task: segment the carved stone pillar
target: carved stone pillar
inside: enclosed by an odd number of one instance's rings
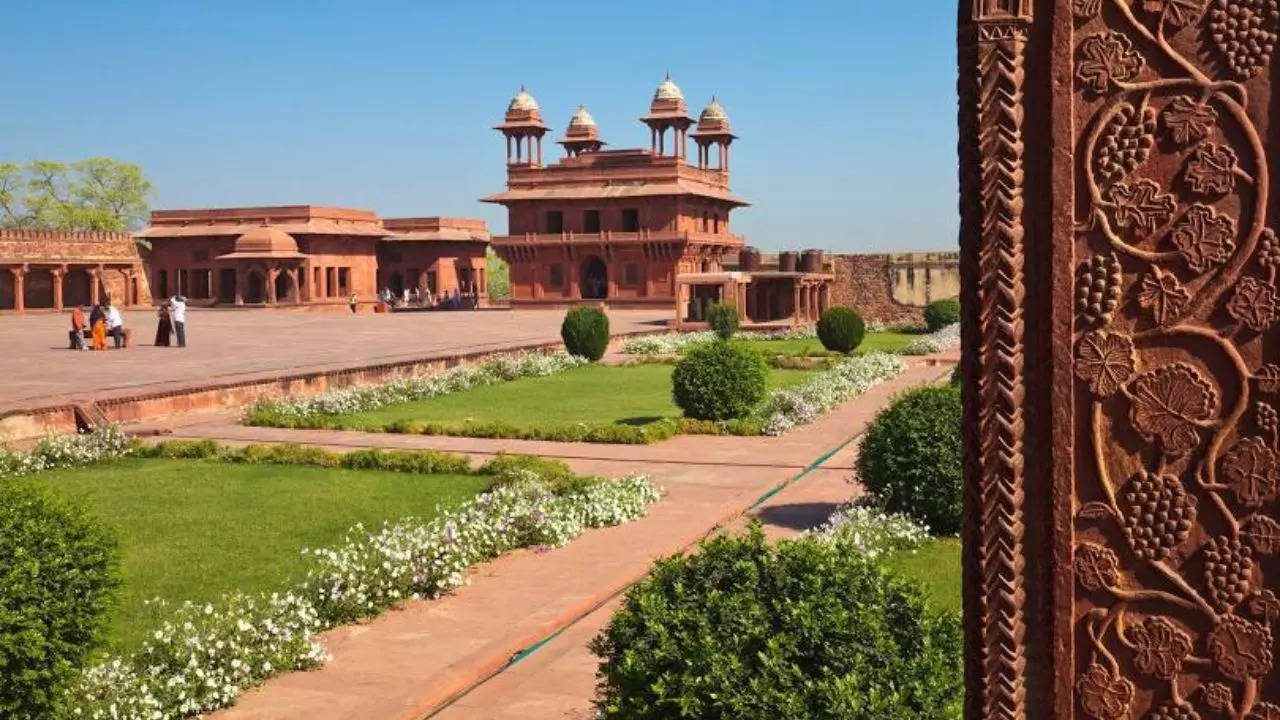
[[[64,299],[63,284],[65,273],[65,268],[55,268],[51,269],[53,304],[54,309],[60,311],[64,309]]]
[[[275,265],[270,265],[266,275],[266,295],[268,304],[276,304],[278,300],[276,289],[276,282],[279,276],[280,271],[279,267]]]
[[[16,312],[24,312],[25,308],[25,280],[26,266],[18,268],[9,268],[13,278],[14,298],[13,307]]]

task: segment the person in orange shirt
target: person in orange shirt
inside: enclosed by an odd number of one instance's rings
[[[70,344],[70,349],[77,350],[81,350],[85,349],[84,337],[83,332],[86,320],[84,310],[78,305],[72,308],[71,317]]]

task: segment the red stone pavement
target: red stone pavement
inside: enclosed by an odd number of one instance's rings
[[[606,621],[618,595],[645,574],[656,558],[684,550],[718,528],[733,525],[753,506],[775,536],[811,527],[856,491],[846,482],[853,459],[851,441],[890,398],[910,386],[935,380],[951,370],[919,363],[905,374],[875,388],[814,423],[777,438],[733,438],[684,436],[649,446],[592,445],[323,431],[296,431],[236,426],[225,414],[189,420],[174,430],[175,436],[215,438],[229,443],[294,441],[341,449],[364,447],[443,449],[483,456],[506,450],[564,458],[579,472],[616,476],[632,472],[646,472],[667,492],[643,519],[618,527],[590,531],[566,547],[539,554],[528,550],[511,554],[474,570],[468,585],[439,600],[411,602],[368,623],[335,629],[322,637],[334,659],[318,670],[286,674],[245,695],[236,707],[210,715],[219,720],[356,720],[414,720],[435,715],[444,718],[588,718],[595,664],[583,645]],[[513,656],[561,632],[519,663],[506,667]],[[796,476],[799,480],[766,498]]]

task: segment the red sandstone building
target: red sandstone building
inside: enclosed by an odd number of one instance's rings
[[[650,149],[606,150],[597,125],[584,106],[575,111],[560,142],[566,155],[553,165],[542,164],[542,141],[548,130],[536,101],[523,87],[510,102],[502,123],[496,127],[507,141],[507,190],[481,199],[507,207],[509,234],[493,238],[494,249],[510,264],[512,303],[518,306],[550,306],[603,300],[612,306],[675,307],[677,322],[700,320],[706,304],[719,298],[737,303],[745,320],[765,322],[788,317],[807,320],[800,302],[811,299],[816,311],[820,299],[807,288],[825,281],[796,272],[754,277],[744,273],[730,275],[725,263],[745,247],[743,238],[730,232],[730,212],[749,203],[730,193],[729,172],[730,147],[735,138],[723,107],[713,97],[694,124],[681,90],[668,76],[657,88],[647,114],[639,119],[650,128]],[[694,163],[686,158],[690,136],[698,149]]]
[[[153,211],[150,227],[138,235],[153,245],[147,261],[152,292],[159,298],[181,293],[198,305],[345,305],[353,291],[361,302],[373,301],[381,290],[388,287],[395,295],[412,286],[437,297],[459,291],[486,297],[485,254],[489,235],[482,220],[437,217],[381,219],[370,211],[305,205],[293,206]]]
[[[0,230],[0,310],[53,309],[91,304],[107,300],[125,306],[150,302],[142,262],[133,237],[127,233],[24,230]]]

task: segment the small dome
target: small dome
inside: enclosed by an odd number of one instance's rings
[[[571,118],[568,124],[570,128],[580,127],[581,128],[596,127],[596,122],[584,105],[580,105]]]
[[[713,97],[701,113],[699,120],[699,124],[714,122],[721,123],[727,123],[728,119],[726,111],[713,95]]]
[[[517,93],[512,99],[509,105],[508,111],[538,111],[539,107],[536,101],[532,95],[526,91],[525,87],[522,85]]]
[[[274,227],[263,225],[252,229],[241,235],[234,242],[234,253],[244,255],[270,255],[274,256],[294,254],[298,254],[298,247],[294,237]]]
[[[654,96],[655,101],[662,100],[679,101],[683,101],[684,97],[681,89],[672,81],[669,72],[665,78],[659,85],[656,90]]]

